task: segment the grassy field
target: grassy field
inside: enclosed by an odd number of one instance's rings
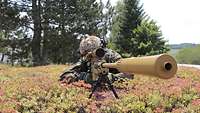
[[[172,49],[167,53],[173,56],[175,58],[178,53],[180,50],[181,49]]]
[[[92,99],[88,99],[90,92],[89,85],[85,84],[81,81],[70,85],[61,85],[58,81],[59,74],[69,66],[61,65],[53,65],[30,68],[16,67],[12,67],[5,65],[0,65],[0,113],[18,113],[16,112],[25,113],[74,113],[78,111],[84,111],[94,113],[98,112],[101,113],[122,113],[120,112],[128,113],[161,113],[165,112],[182,113],[200,113],[200,70],[192,68],[179,68],[178,74],[174,78],[167,80],[163,80],[156,78],[151,78],[140,75],[136,75],[134,80],[129,80],[119,81],[114,84],[120,99],[115,99],[115,98],[110,91],[100,91],[95,93]]]

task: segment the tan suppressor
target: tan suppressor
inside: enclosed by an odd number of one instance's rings
[[[173,57],[169,55],[165,54],[161,54],[161,55],[150,56],[140,57],[134,57],[121,59],[115,63],[103,63],[102,66],[106,68],[115,68],[119,70],[120,72],[129,73],[133,73],[140,74],[149,75],[165,79],[168,79],[172,77],[176,74],[177,70],[177,64]]]

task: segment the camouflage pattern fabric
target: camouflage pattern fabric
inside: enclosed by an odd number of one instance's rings
[[[87,36],[87,38],[81,40],[79,48],[80,49],[80,53],[83,55],[87,54],[88,52],[92,52],[93,51],[101,46],[101,42],[100,38],[99,38],[95,36]]]
[[[121,57],[122,56],[118,53],[110,49],[106,48],[104,49],[106,53],[105,54],[104,59],[105,59],[107,63],[113,63],[120,59]]]
[[[66,83],[73,81],[83,80],[87,83],[92,83],[93,81],[92,82],[92,78],[89,71],[88,73],[88,70],[90,70],[86,68],[89,68],[90,63],[88,61],[87,63],[81,60],[78,62],[71,68],[67,70],[60,76],[60,80],[64,82],[68,82]],[[104,58],[105,61],[109,63],[111,63],[115,62],[121,58],[121,55],[118,53],[110,49],[105,48],[104,50],[106,51]],[[111,73],[109,73],[108,76],[111,81],[115,80],[114,79],[113,77],[118,75],[114,75]],[[66,78],[70,77],[70,79],[71,79],[72,76],[74,80],[70,80],[66,80]],[[82,69],[85,68],[87,69]]]
[[[64,72],[60,77],[60,81],[66,82],[69,83],[74,81],[83,80],[88,83],[92,83],[92,76],[90,72],[91,64],[90,62],[84,61],[86,60],[82,57],[82,59],[69,69]],[[100,38],[99,38],[95,36],[86,36],[88,37],[84,38],[81,40],[79,48],[81,56],[85,56],[90,52],[91,52],[99,48],[101,48],[101,42]],[[121,55],[114,51],[110,49],[106,48],[104,48],[105,54],[103,58],[107,63],[113,63],[120,59],[121,57]],[[120,74],[116,69],[109,69],[109,73],[108,76],[112,82],[113,78],[113,75],[114,73],[116,77],[117,75],[115,74],[122,75],[124,74]]]

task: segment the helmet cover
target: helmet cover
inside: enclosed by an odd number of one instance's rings
[[[87,36],[87,37],[81,40],[79,48],[80,50],[81,55],[84,55],[88,53],[88,52],[92,52],[93,51],[101,46],[101,42],[100,38],[99,38],[95,36]]]

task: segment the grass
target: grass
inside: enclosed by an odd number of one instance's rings
[[[107,113],[114,112],[125,113],[129,112],[138,113],[165,113],[169,112],[178,113],[184,112],[191,113],[200,113],[200,70],[192,68],[179,68],[179,70],[176,77],[168,80],[161,80],[157,78],[152,78],[140,75],[136,75],[134,80],[130,80],[118,81],[114,83],[116,89],[120,99],[115,99],[111,92],[109,91],[96,92],[92,98],[93,99],[87,99],[91,91],[87,88],[83,87],[82,82],[79,82],[73,85],[67,85],[69,86],[62,85],[58,82],[59,74],[69,66],[63,65],[53,65],[30,68],[18,67],[12,67],[5,65],[0,65],[0,112],[5,113],[15,113],[19,112],[24,113],[33,113],[37,112],[46,113],[75,113],[80,110],[88,112],[96,113],[97,112],[101,113],[103,112]]]

